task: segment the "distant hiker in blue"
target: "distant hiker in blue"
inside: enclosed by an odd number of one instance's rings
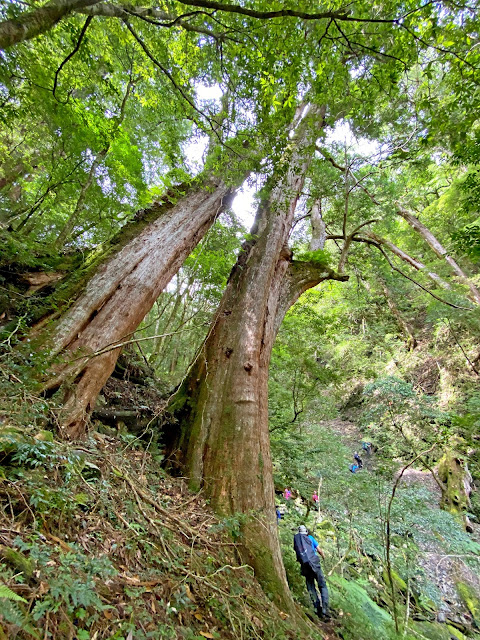
[[[327,620],[330,618],[328,606],[329,602],[329,597],[326,583],[316,551],[324,558],[323,551],[319,548],[318,543],[313,536],[309,535],[306,527],[302,525],[298,528],[298,532],[294,537],[294,548],[298,561],[301,566],[301,574],[305,577],[307,589],[315,609],[316,614],[321,618]],[[320,599],[315,586],[315,580],[317,581],[320,591]]]
[[[356,472],[359,468],[360,467],[356,464],[352,464],[349,466],[349,470],[353,473],[357,473]]]
[[[357,451],[355,451],[353,456],[356,464],[357,464],[358,468],[361,469],[363,468],[363,462],[359,455]]]
[[[282,514],[277,505],[276,509],[277,525],[279,522],[282,518]]]

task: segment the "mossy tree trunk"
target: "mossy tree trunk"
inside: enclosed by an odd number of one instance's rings
[[[451,448],[445,452],[438,465],[438,477],[445,487],[442,491],[441,507],[455,516],[462,524],[465,528],[469,528],[470,524],[467,514],[470,508],[470,498],[472,477],[468,469],[468,466],[464,457],[457,449]]]
[[[282,562],[274,508],[274,490],[268,426],[268,367],[279,318],[288,308],[279,301],[286,298],[284,282],[291,264],[291,254],[287,244],[297,202],[301,192],[314,147],[315,134],[310,127],[324,117],[319,110],[314,109],[300,126],[284,175],[264,198],[259,208],[252,232],[253,240],[246,243],[231,274],[227,287],[201,352],[169,408],[177,420],[167,436],[167,450],[170,464],[178,464],[194,488],[202,487],[216,511],[223,515],[241,514],[242,552],[244,559],[252,566],[266,593],[271,594],[279,605],[289,611],[293,607]]]
[[[93,409],[98,394],[113,370],[121,349],[120,344],[130,338],[167,284],[222,211],[230,204],[234,190],[220,181],[210,182],[202,187],[194,186],[176,200],[157,203],[143,214],[153,220],[119,248],[114,255],[97,270],[82,293],[50,333],[50,355],[58,359],[44,385],[44,390],[51,393],[62,387],[65,392],[63,407],[59,417],[61,435],[73,439],[81,437],[85,433],[88,416]]]

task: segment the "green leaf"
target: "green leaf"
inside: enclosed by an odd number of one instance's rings
[[[27,600],[17,594],[8,587],[6,585],[0,584],[0,598],[5,598],[9,600],[16,601],[27,602]]]

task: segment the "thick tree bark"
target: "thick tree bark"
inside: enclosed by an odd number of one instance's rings
[[[397,202],[397,213],[407,221],[409,225],[417,231],[427,243],[434,252],[440,259],[444,259],[451,268],[460,281],[469,288],[471,298],[476,304],[480,304],[480,292],[474,284],[469,279],[467,275],[450,255],[429,229],[414,216]]]
[[[288,164],[288,170],[260,206],[252,232],[253,240],[246,243],[234,269],[204,345],[188,377],[178,391],[169,408],[176,418],[175,431],[168,434],[167,450],[171,464],[177,463],[189,478],[193,488],[203,486],[212,506],[221,514],[242,514],[242,552],[246,561],[252,565],[265,590],[275,595],[278,604],[289,611],[292,607],[281,556],[274,510],[274,491],[268,427],[268,369],[275,332],[282,282],[289,267],[291,252],[286,247],[295,209],[312,155],[315,135],[309,125],[309,118],[320,120],[320,112],[315,109],[300,126]]]
[[[0,23],[0,49],[4,49],[23,41],[28,40],[44,33],[50,29],[65,16],[75,11],[98,3],[100,0],[52,0],[42,7],[29,12],[26,12],[15,18],[10,19]]]
[[[62,436],[73,438],[81,437],[85,432],[87,419],[94,406],[97,395],[112,372],[121,349],[121,343],[128,340],[151,308],[161,292],[221,212],[230,204],[234,190],[220,181],[208,183],[204,188],[193,187],[175,203],[156,204],[149,212],[155,219],[102,266],[92,278],[84,291],[51,333],[51,356],[59,356],[59,362],[44,387],[46,391],[55,391],[63,384],[67,390],[59,420]]]

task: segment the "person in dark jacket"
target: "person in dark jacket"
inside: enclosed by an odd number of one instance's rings
[[[354,459],[357,464],[359,469],[362,469],[363,467],[363,462],[357,451],[355,451],[354,454]]]
[[[309,535],[306,527],[302,525],[298,528],[298,532],[294,537],[294,548],[297,559],[301,566],[301,574],[305,577],[307,589],[315,609],[316,613],[319,617],[327,620],[330,618],[328,606],[329,600],[327,585],[322,571],[319,559],[316,552],[318,551],[323,557],[323,552],[318,548],[318,543],[313,536]],[[315,580],[317,581],[320,592],[320,599],[315,586]]]

